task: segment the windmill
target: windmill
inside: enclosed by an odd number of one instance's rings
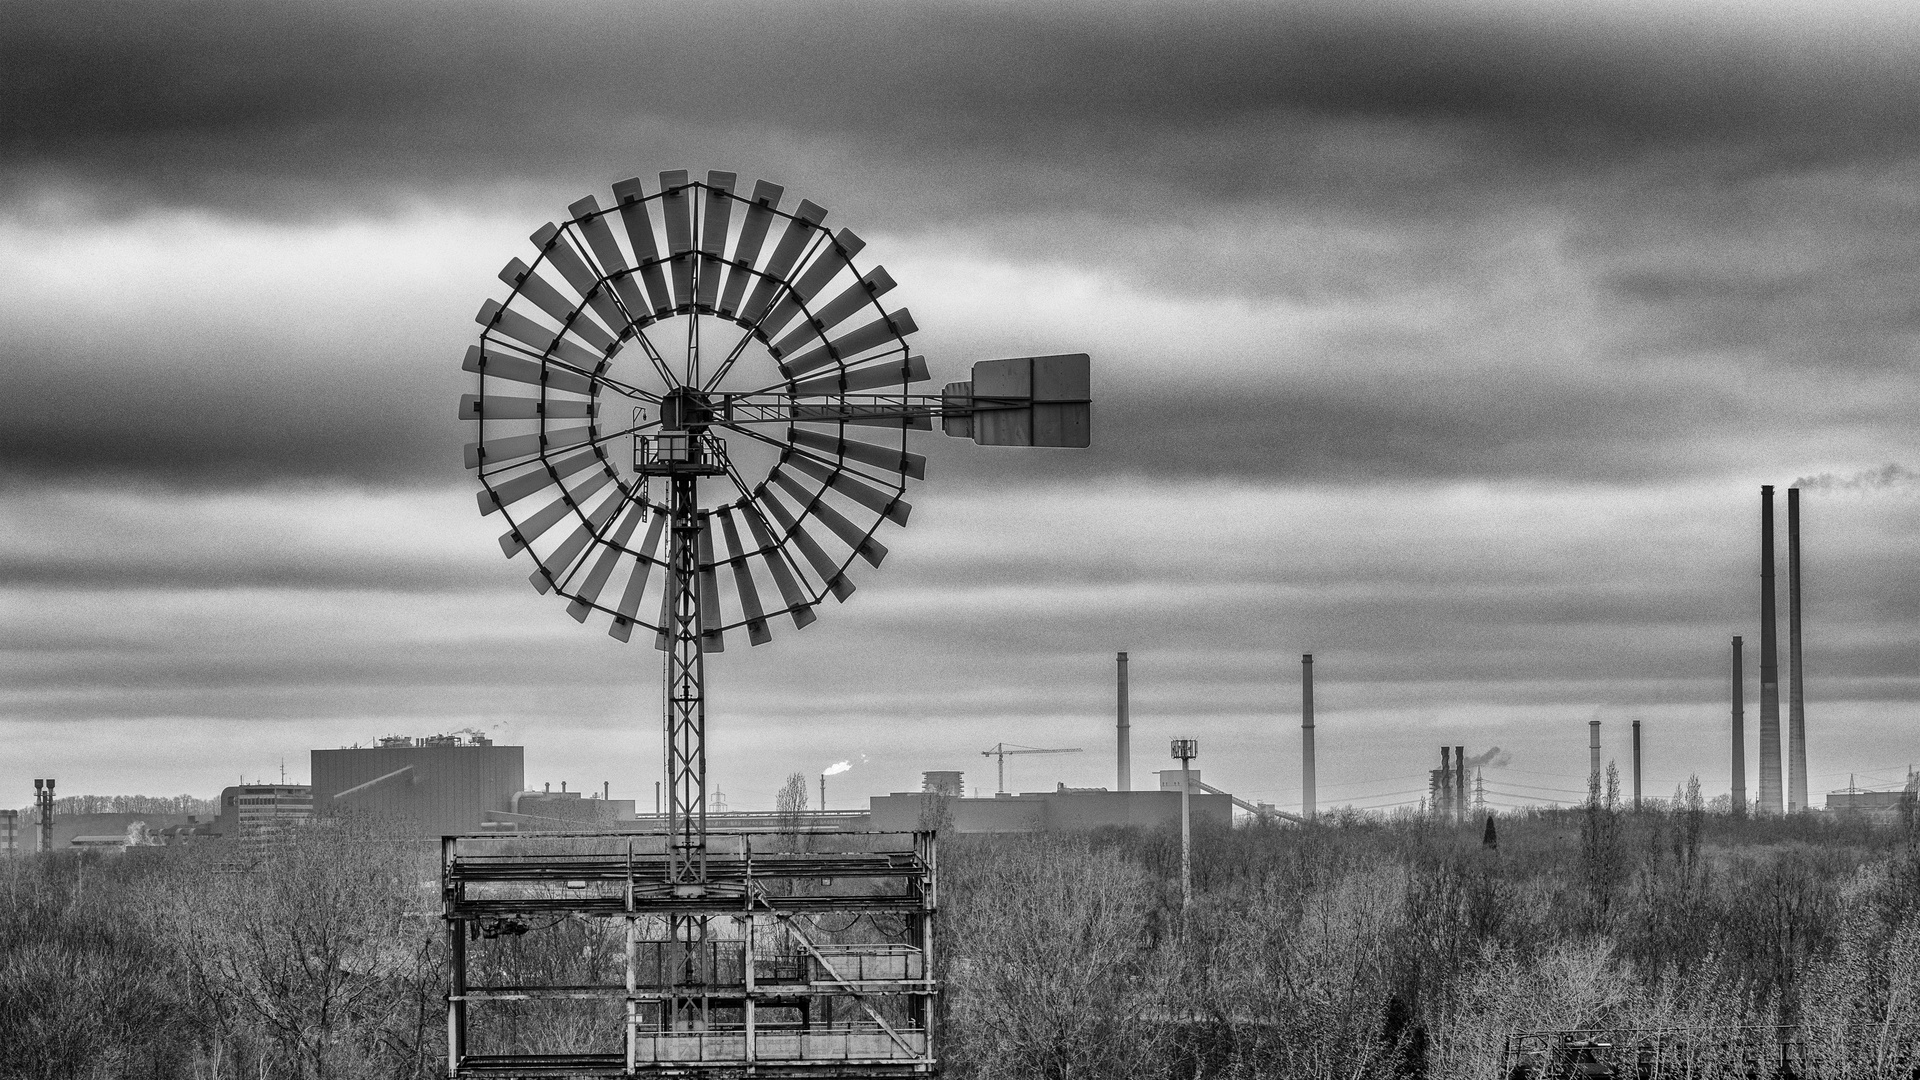
[[[1003,742],[992,748],[982,751],[982,756],[997,757],[997,794],[1006,794],[1005,775],[1005,760],[1007,756],[1037,754],[1061,754],[1082,752],[1082,748],[1037,748],[1024,746],[1017,744],[1007,744]]]
[[[561,597],[577,621],[600,618],[621,642],[641,629],[664,655],[665,764],[671,880],[680,897],[700,896],[708,879],[704,656],[742,629],[750,645],[765,644],[782,615],[804,629],[828,596],[843,603],[855,590],[849,572],[856,559],[878,568],[888,551],[877,535],[884,524],[907,524],[907,482],[925,479],[925,458],[910,447],[938,421],[945,434],[986,445],[1089,446],[1089,360],[1083,353],[976,362],[969,378],[927,393],[931,370],[907,340],[917,327],[908,311],[882,303],[895,284],[883,267],[859,270],[860,237],[822,225],[828,211],[808,200],[784,210],[782,187],[759,180],[743,195],[736,174],[711,171],[704,181],[665,171],[651,192],[637,178],[614,183],[609,206],[590,196],[569,205],[567,219],[535,230],[532,262],[514,259],[499,274],[508,291],[479,310],[480,335],[462,363],[478,384],[458,409],[476,428],[464,462],[480,478],[479,510],[503,520],[502,551],[531,559],[533,587]],[[675,933],[693,942],[701,931],[690,922]]]

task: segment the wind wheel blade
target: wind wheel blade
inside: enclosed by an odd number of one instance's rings
[[[789,428],[789,441],[795,444],[821,450],[891,472],[898,472],[915,479],[925,479],[925,460],[924,456],[870,443],[861,442],[803,428]]]
[[[670,261],[674,310],[678,312],[692,311],[695,262],[693,258],[693,200],[687,171],[681,170],[660,173],[660,181],[662,193],[661,205]]]
[[[902,386],[931,379],[924,357],[909,356],[902,359],[891,359],[838,373],[795,382],[788,387],[788,392],[796,397],[834,396],[885,387]]]
[[[499,539],[503,552],[510,558],[526,548],[558,522],[574,512],[577,506],[613,478],[603,472],[590,477],[570,492],[563,487],[561,496],[529,517],[518,523]]]
[[[756,323],[786,282],[786,278],[816,232],[827,210],[803,199],[794,217],[790,220],[750,296],[739,312],[738,321],[750,325]]]
[[[459,418],[464,420],[495,419],[586,418],[597,415],[597,403],[591,400],[580,401],[556,399],[544,401],[528,398],[463,395],[460,401]]]
[[[594,256],[607,276],[615,294],[637,328],[652,321],[655,314],[618,245],[594,197],[588,196],[571,204],[568,208]],[[619,185],[615,185],[615,193],[620,191]]]
[[[655,556],[663,533],[666,515],[654,514],[619,602],[608,634],[624,642],[629,641],[637,610],[645,592],[651,569],[658,561]]]
[[[660,257],[656,239],[641,183],[636,177],[613,184],[613,189],[628,239],[633,250],[639,276],[643,280],[650,302],[649,310],[654,318],[664,318],[672,313],[673,305],[660,264]]]
[[[476,316],[476,322],[523,344],[540,353],[549,353],[556,358],[586,372],[597,372],[604,360],[604,356],[597,356],[582,346],[566,339],[561,331],[547,329],[525,316],[506,308],[496,301],[488,299]]]
[[[573,393],[590,394],[595,386],[592,378],[574,371],[497,351],[485,350],[481,345],[470,345],[462,364],[464,370],[511,381]]]
[[[490,483],[490,487],[478,493],[479,508],[483,516],[493,513],[586,468],[603,463],[595,450],[588,449],[560,459],[542,463],[545,467],[534,469],[499,483]]]
[[[812,609],[813,601],[799,584],[787,562],[784,552],[774,540],[759,507],[750,499],[741,504],[741,514],[747,521],[759,554],[776,584],[797,628],[803,628],[817,618]]]
[[[756,491],[756,500],[766,507],[780,525],[783,532],[800,550],[817,575],[839,601],[844,602],[855,590],[853,583],[843,575],[839,566],[810,534],[805,531],[775,496],[771,488],[763,483]]]
[[[628,499],[627,492],[617,487],[594,510],[586,514],[580,524],[544,559],[535,553],[536,566],[529,579],[536,589],[543,594],[557,586],[587,546]]]
[[[782,363],[782,371],[791,377],[826,365],[838,360],[846,360],[881,346],[897,343],[918,329],[907,309],[902,308],[885,314],[880,318],[829,342],[825,342]]]
[[[787,293],[760,322],[757,331],[763,339],[770,341],[786,327],[821,290],[843,271],[850,267],[850,259],[864,248],[864,241],[850,230],[841,230],[794,282]]]
[[[531,235],[530,239],[540,248],[547,263],[555,268],[572,289],[582,297],[589,308],[604,325],[614,330],[617,337],[624,337],[629,323],[627,316],[614,301],[611,287],[599,281],[591,268],[586,264],[573,244],[554,223],[548,223]]]
[[[871,306],[877,298],[890,291],[896,284],[883,267],[876,267],[822,307],[809,313],[809,317],[784,338],[768,348],[776,360],[792,353],[825,336],[831,329],[860,311]]]
[[[727,561],[731,569],[741,610],[749,635],[750,646],[764,644],[771,639],[748,559],[744,552],[731,507],[721,507],[717,511],[728,553]]]
[[[585,442],[592,437],[593,427],[578,427],[510,437],[478,443],[469,443],[464,446],[465,468],[473,469],[488,465],[509,463],[518,458],[529,457],[545,450],[557,449]]]
[[[912,507],[896,493],[875,487],[840,470],[828,468],[811,459],[795,455],[782,466],[792,468],[834,489],[860,505],[904,527]]]
[[[729,276],[715,310],[723,316],[732,317],[738,311],[746,286],[753,275],[751,269],[756,264],[770,224],[783,192],[780,186],[757,180],[748,210],[743,221],[734,256],[736,267]]]
[[[873,566],[879,567],[887,554],[887,549],[788,472],[784,466],[775,469],[771,475],[772,479],[788,490],[808,514],[818,519],[845,543]]]
[[[697,265],[695,311],[714,311],[720,285],[726,270],[724,257],[733,202],[732,193],[737,177],[729,172],[710,171],[707,181],[708,187],[700,226],[699,261]]]
[[[672,637],[675,632],[675,608],[680,586],[679,581],[680,576],[670,562],[665,568],[665,590],[662,596],[658,621],[658,630],[655,636],[655,648],[659,651],[666,651],[671,647]]]
[[[616,345],[616,338],[586,315],[584,309],[577,306],[520,259],[514,258],[499,273],[500,279],[560,324],[565,332],[571,332],[604,355]]]
[[[719,625],[722,621],[719,589],[712,538],[712,514],[702,514],[700,520],[699,530],[696,541],[698,566],[698,593],[702,616],[700,639],[704,649],[714,652],[724,651],[724,637]]]
[[[597,600],[613,570],[625,554],[625,548],[641,517],[644,505],[637,501],[630,501],[614,530],[605,540],[594,564],[576,587],[568,612],[577,622],[584,622]]]

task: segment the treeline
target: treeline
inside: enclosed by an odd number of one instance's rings
[[[1481,827],[1410,818],[1388,824],[1352,817],[1305,829],[1261,826],[1197,832],[1193,857],[1195,903],[1181,910],[1177,836],[1118,830],[1086,837],[963,838],[946,846],[952,1056],[959,1075],[987,1080],[1135,1075],[1240,1078],[1500,1078],[1508,1033],[1573,1029],[1679,1029],[1710,1076],[1776,1076],[1768,1057],[1779,1039],[1795,1042],[1816,1076],[1910,1080],[1920,1072],[1920,833],[1810,815],[1766,821],[1710,815],[1696,796],[1679,810],[1628,812],[1606,805],[1499,817],[1492,847]]]
[[[1181,908],[1178,834],[1164,830],[942,839],[941,949],[946,1075],[967,1080],[1071,1080],[1075,1078],[1502,1078],[1501,1045],[1508,1032],[1582,1027],[1681,1028],[1703,1033],[1782,1025],[1826,1062],[1819,1076],[1911,1080],[1920,1055],[1920,831],[1817,817],[1748,821],[1709,813],[1695,798],[1690,808],[1633,812],[1602,806],[1498,817],[1496,848],[1483,844],[1483,825],[1340,817],[1309,828],[1256,826],[1195,833],[1193,906]],[[442,1077],[446,970],[434,846],[342,826],[312,829],[242,865],[222,846],[58,854],[0,862],[0,1076],[33,1078]],[[603,962],[588,926],[518,940],[517,949],[550,948],[555,972]]]
[[[217,816],[219,808],[217,799],[205,799],[183,794],[175,796],[121,795],[81,795],[57,797],[54,801],[54,816],[96,813]],[[21,807],[22,820],[37,815],[35,806]]]

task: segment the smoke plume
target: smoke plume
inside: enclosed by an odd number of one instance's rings
[[[843,760],[822,770],[822,776],[828,776],[837,775],[851,769],[852,765],[850,761]]]
[[[1466,768],[1490,767],[1499,768],[1509,765],[1512,759],[1511,753],[1504,751],[1496,745],[1481,753],[1469,756],[1464,764]]]
[[[1808,491],[1828,492],[1845,491],[1869,492],[1913,486],[1920,482],[1920,473],[1895,463],[1890,463],[1880,468],[1863,471],[1845,478],[1829,473],[1796,479],[1790,486]]]

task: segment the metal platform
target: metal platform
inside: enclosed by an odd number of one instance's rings
[[[673,882],[673,835],[564,834],[459,836],[443,839],[442,886],[454,970],[448,1000],[449,1070],[454,1077],[833,1076],[909,1077],[931,1074],[934,1064],[932,923],[937,904],[935,847],[931,833],[740,833],[708,833],[703,880],[697,886]]]

